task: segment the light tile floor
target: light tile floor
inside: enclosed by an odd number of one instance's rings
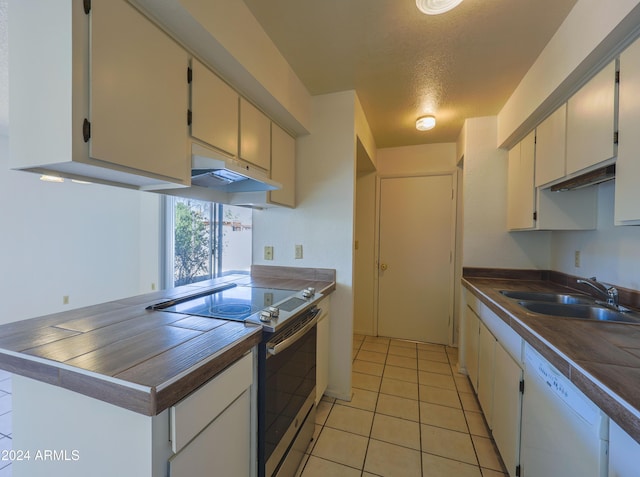
[[[11,394],[12,390],[11,385],[11,375],[0,369],[0,477],[12,477],[10,461],[2,460],[3,452],[12,448],[12,415],[11,411],[12,407]]]
[[[353,396],[350,402],[325,397],[318,406],[314,440],[310,445],[298,471],[299,477],[375,477],[420,477],[508,477],[487,427],[467,377],[456,372],[457,349],[431,344],[410,342],[385,338],[354,335],[352,384]]]

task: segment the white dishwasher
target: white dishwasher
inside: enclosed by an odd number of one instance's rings
[[[576,387],[555,368],[530,346],[525,346],[525,385],[523,399],[521,444],[521,477],[606,477],[608,462],[608,417],[604,414]]]

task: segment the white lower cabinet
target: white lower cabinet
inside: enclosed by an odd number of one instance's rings
[[[640,444],[637,442],[615,423],[610,420],[609,429],[609,477],[637,477],[640,473],[639,463],[640,453]]]
[[[493,436],[506,468],[510,476],[515,476],[519,465],[520,445],[520,435],[522,404],[522,396],[521,385],[523,372],[520,366],[500,344],[496,342],[495,351],[494,380],[492,431]]]
[[[464,348],[464,366],[470,377],[488,425],[492,432],[494,440],[510,476],[515,477],[519,471],[520,438],[522,401],[521,384],[523,371],[521,366],[522,348],[522,338],[495,314],[481,303],[469,292],[465,290],[465,301]]]
[[[479,333],[478,382],[477,393],[479,402],[483,412],[489,428],[493,428],[494,388],[494,375],[496,340],[484,323],[481,320],[479,324],[480,329]]]
[[[330,297],[324,297],[318,305],[321,310],[318,320],[317,328],[316,377],[316,405],[319,403],[328,385],[329,363],[329,338],[330,316]]]
[[[249,476],[251,472],[251,461],[247,452],[250,448],[250,412],[250,392],[246,390],[222,413],[212,422],[188,445],[169,461],[170,477],[182,477],[203,476],[215,469],[216,475],[227,476]]]
[[[465,351],[464,365],[473,387],[477,391],[478,380],[479,336],[479,318],[471,308],[468,305],[465,309],[464,343]]]
[[[242,358],[174,406],[169,409],[171,447],[176,454],[169,459],[169,477],[188,477],[209,474],[213,468],[217,475],[240,476],[249,476],[255,473],[255,459],[253,459],[255,442],[252,430],[253,413],[252,396],[252,386],[254,374],[254,354],[250,353]]]

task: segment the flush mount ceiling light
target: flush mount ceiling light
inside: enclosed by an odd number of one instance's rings
[[[431,129],[435,127],[436,121],[436,117],[430,115],[426,116],[419,117],[416,121],[416,129],[420,131],[426,131]]]
[[[460,4],[464,0],[416,0],[416,4],[418,9],[425,14],[430,15],[436,15],[444,13],[454,8]]]

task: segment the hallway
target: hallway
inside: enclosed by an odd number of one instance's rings
[[[360,477],[385,476],[412,477],[507,477],[467,377],[456,372],[457,349],[443,346],[359,335],[355,335],[353,343],[353,397],[351,403],[324,397],[318,407],[314,440],[309,447],[298,472],[300,477]]]

